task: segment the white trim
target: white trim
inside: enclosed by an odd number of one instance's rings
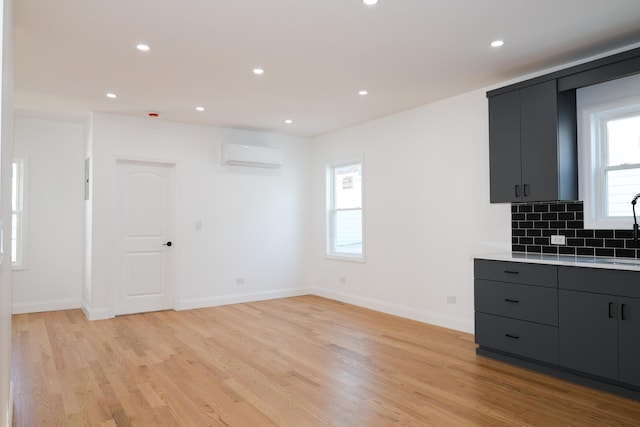
[[[102,320],[109,319],[115,317],[111,313],[109,308],[105,307],[104,308],[92,309],[86,302],[82,302],[81,308],[87,319],[91,321],[98,320]]]
[[[334,300],[343,302],[385,313],[433,325],[456,330],[474,334],[474,321],[457,316],[429,311],[423,311],[373,299],[336,291],[324,289],[315,288],[311,290],[311,294]]]
[[[203,298],[188,299],[177,302],[175,310],[186,310],[219,306],[233,304],[253,302],[306,295],[310,293],[308,288],[289,288],[276,290],[242,293]]]
[[[38,312],[57,311],[62,310],[77,309],[82,307],[82,303],[80,299],[62,299],[60,300],[55,300],[34,302],[22,303],[13,303],[12,308],[13,315],[14,314],[37,313]]]
[[[14,399],[14,385],[12,379],[9,384],[9,395],[7,411],[7,427],[12,426],[13,424]]]

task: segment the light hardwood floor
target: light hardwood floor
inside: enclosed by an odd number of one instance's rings
[[[125,316],[110,320],[89,322],[79,310],[13,316],[13,371],[15,398],[14,426],[233,426],[252,427],[281,426],[475,426],[636,426],[640,425],[640,403],[474,355],[473,335],[427,325],[313,296],[300,297],[179,312],[171,311]]]

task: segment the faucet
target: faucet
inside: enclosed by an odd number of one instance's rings
[[[634,197],[631,202],[632,206],[634,220],[633,231],[634,242],[638,242],[638,236],[639,228],[638,223],[636,217],[635,206],[637,201],[640,197],[640,193],[639,193],[634,196]]]

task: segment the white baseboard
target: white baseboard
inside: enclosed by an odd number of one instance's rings
[[[474,333],[474,321],[456,316],[428,311],[422,311],[373,299],[363,297],[331,290],[315,288],[311,290],[311,294],[351,304],[381,312],[425,323],[469,333]]]
[[[186,299],[177,302],[174,309],[178,311],[227,305],[306,295],[311,294],[335,300],[421,322],[469,333],[474,333],[474,324],[473,320],[437,312],[423,311],[373,299],[332,290],[313,288],[289,288],[285,289],[256,292],[241,293],[202,298]],[[108,308],[91,309],[86,303],[82,303],[81,308],[89,320],[104,320],[112,317]]]
[[[42,312],[64,310],[81,308],[81,301],[76,299],[67,299],[63,300],[54,300],[37,302],[21,303],[13,303],[12,308],[12,313],[16,314],[33,313]]]
[[[103,308],[93,309],[86,304],[86,302],[82,302],[81,308],[87,319],[92,321],[95,320],[103,320],[111,318],[110,312],[108,308]]]
[[[176,304],[175,310],[185,310],[219,306],[223,305],[253,302],[272,299],[291,297],[311,294],[308,288],[288,288],[288,289],[234,294],[204,298],[188,299],[180,301]]]

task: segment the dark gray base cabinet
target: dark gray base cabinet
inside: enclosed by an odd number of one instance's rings
[[[640,273],[560,267],[559,313],[560,317],[560,364],[565,367],[615,381],[640,387],[640,299],[630,296],[640,296]],[[574,290],[586,287],[590,292]]]
[[[640,272],[483,260],[476,259],[474,263],[475,321],[476,342],[479,346],[477,353],[635,398],[640,400]]]

